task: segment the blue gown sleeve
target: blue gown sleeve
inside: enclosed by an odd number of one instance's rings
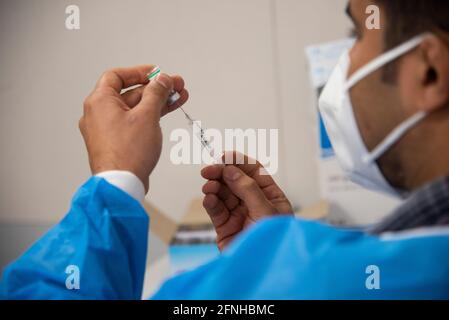
[[[51,229],[17,260],[5,269],[0,286],[0,296],[4,299],[141,299],[146,261],[149,218],[142,206],[134,199],[102,178],[92,177],[75,194],[69,211],[62,221]],[[65,284],[69,277],[79,275],[78,287]]]
[[[449,299],[449,259],[447,253],[449,246],[449,232],[420,232],[416,235],[403,233],[387,237],[370,235],[359,229],[349,229],[337,228],[322,223],[286,217],[275,217],[255,224],[246,232],[240,235],[219,257],[196,269],[175,276],[163,284],[159,290],[152,298],[157,300],[172,299],[213,299],[235,300],[296,299]]]

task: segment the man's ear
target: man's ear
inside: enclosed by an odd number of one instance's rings
[[[421,111],[430,112],[449,105],[449,47],[445,41],[434,35],[428,35],[416,50],[405,56],[400,64],[398,72],[398,85],[400,90],[401,98],[408,113],[412,114]]]

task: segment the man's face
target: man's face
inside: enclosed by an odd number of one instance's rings
[[[383,67],[360,81],[350,91],[350,95],[356,120],[364,142],[368,150],[372,151],[398,124],[408,117],[402,108],[397,86],[382,80]],[[348,14],[354,25],[354,33],[357,39],[355,44],[350,53],[351,63],[348,77],[384,52],[385,15],[381,7],[381,22],[380,29],[369,30],[366,26],[366,19],[370,16],[365,12],[368,5],[377,4],[373,1],[367,0],[350,0],[348,4]],[[379,161],[380,167],[387,178],[393,185],[400,187],[401,173],[393,147]]]

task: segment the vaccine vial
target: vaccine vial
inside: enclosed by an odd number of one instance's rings
[[[174,91],[172,91],[169,96],[167,103],[170,106],[180,99],[180,95],[178,92]],[[150,81],[153,80],[159,73],[160,75],[161,69],[157,66],[148,74],[148,78]]]

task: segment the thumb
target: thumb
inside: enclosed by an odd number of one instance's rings
[[[157,77],[152,80],[145,88],[142,94],[142,98],[140,102],[135,109],[152,114],[157,121],[161,118],[160,117],[162,108],[166,106],[168,99],[169,95],[173,90],[174,83],[170,76],[160,73]]]
[[[242,170],[235,166],[230,165],[223,168],[223,178],[229,189],[239,198],[245,202],[251,217],[256,220],[266,216],[272,215],[276,213],[275,209],[266,198],[262,190],[255,180],[244,173]]]

